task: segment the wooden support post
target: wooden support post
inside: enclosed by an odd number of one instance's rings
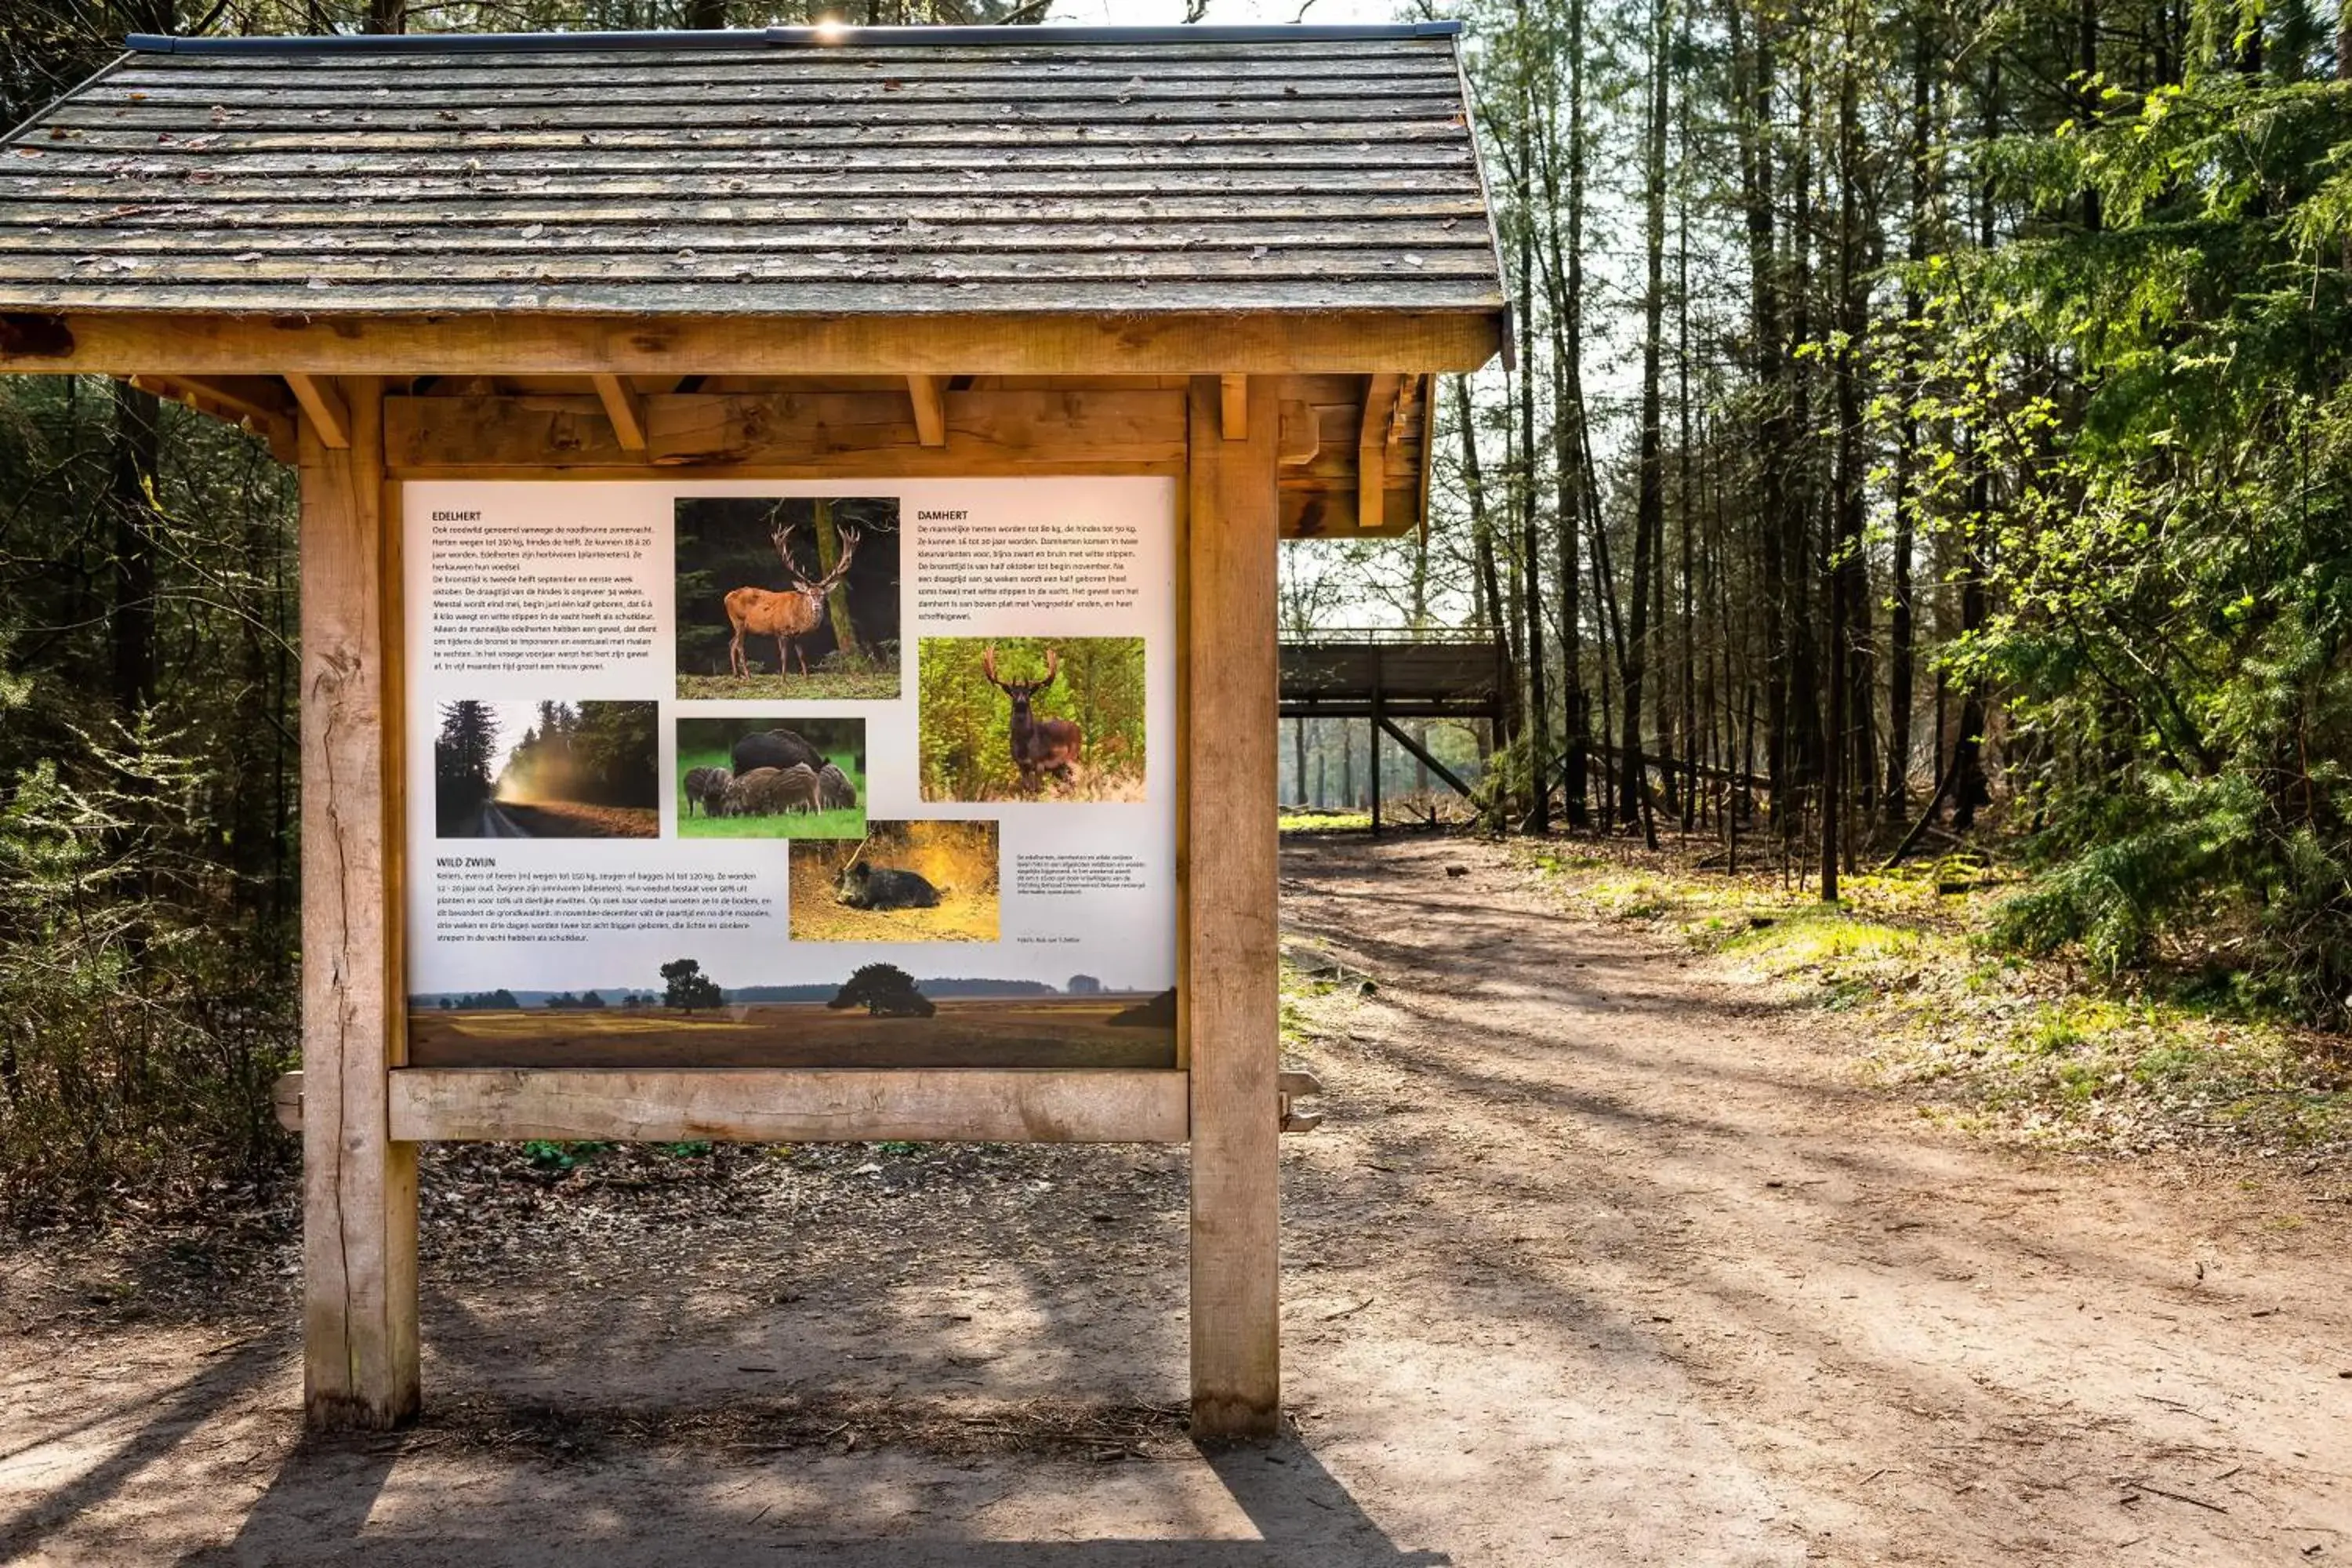
[[[1237,441],[1246,439],[1248,425],[1248,375],[1229,374],[1221,376],[1221,426],[1223,438]]]
[[[614,374],[593,374],[591,380],[613,428],[617,444],[625,450],[641,451],[647,447],[645,399],[621,376]]]
[[[1362,531],[1377,531],[1383,526],[1388,457],[1401,377],[1392,374],[1378,374],[1369,376],[1360,416],[1358,450],[1358,527]]]
[[[398,524],[383,476],[383,388],[375,378],[353,378],[346,399],[320,385],[304,396],[300,436],[301,790],[305,1373],[307,1417],[314,1426],[389,1427],[418,1410],[415,1146],[390,1141],[387,1076],[404,1050],[404,986],[400,962]],[[341,443],[309,415],[314,398],[348,413]]]
[[[1383,717],[1381,696],[1377,686],[1371,699],[1371,711],[1368,724],[1368,736],[1370,757],[1370,830],[1374,838],[1380,836],[1381,825],[1381,730]]]
[[[929,374],[910,374],[907,378],[919,439],[924,447],[942,447],[948,442],[941,377]]]
[[[352,445],[352,416],[344,400],[331,383],[308,374],[289,374],[284,379],[323,447],[338,450],[348,449]]]
[[[1201,1437],[1271,1436],[1279,1426],[1277,791],[1276,579],[1278,419],[1258,419],[1244,440],[1225,440],[1221,378],[1196,376],[1191,389],[1186,668],[1191,735],[1213,739],[1214,764],[1189,768],[1186,896],[1192,1123],[1191,1299],[1192,1430]],[[1278,382],[1260,377],[1248,393],[1259,408],[1278,409]]]

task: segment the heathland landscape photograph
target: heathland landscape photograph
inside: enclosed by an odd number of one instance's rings
[[[993,821],[919,820],[868,823],[865,838],[795,846],[789,865],[789,931],[794,942],[995,942],[1000,934],[998,828]]]
[[[845,952],[835,973],[813,983],[746,983],[747,977],[713,973],[689,954],[602,985],[558,992],[509,990],[460,995],[424,994],[410,998],[409,1062],[418,1067],[1171,1067],[1176,1058],[1173,992],[1117,989],[1144,977],[1076,973],[1057,983],[973,973],[986,965],[943,963],[937,971],[859,960]]]
[[[920,641],[919,711],[921,795],[928,801],[964,803],[1003,801],[1141,802],[1146,795],[1145,702],[1146,647],[1143,637],[1005,638],[927,637]]]
[[[755,717],[688,718],[677,721],[677,823],[680,838],[793,838],[856,840],[866,835],[866,721],[853,718],[763,715]]]
[[[443,704],[435,748],[436,836],[442,838],[653,837],[658,834],[657,705],[641,701],[509,702],[460,700]]]
[[[899,696],[899,508],[896,498],[680,498],[675,510],[677,694],[683,699],[887,700]]]

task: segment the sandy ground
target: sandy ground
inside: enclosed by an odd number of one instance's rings
[[[1345,984],[1306,1010],[1329,1121],[1286,1145],[1286,1382],[1296,1433],[1272,1448],[1204,1455],[1184,1441],[1183,1157],[1180,1150],[857,1149],[738,1155],[724,1173],[628,1161],[541,1181],[481,1150],[436,1155],[425,1179],[426,1418],[380,1440],[302,1441],[283,1242],[219,1258],[161,1237],[0,1258],[0,1561],[64,1564],[1056,1564],[2284,1563],[2352,1560],[2352,1267],[2343,1172],[2086,1162],[2007,1152],[1927,1129],[1908,1104],[1853,1087],[1849,1025],[1738,990],[1628,932],[1564,914],[1491,847],[1425,839],[1296,843],[1284,863],[1290,940],[1378,977],[1372,995]]]

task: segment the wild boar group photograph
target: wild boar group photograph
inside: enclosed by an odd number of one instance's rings
[[[677,828],[681,838],[778,838],[856,839],[866,832],[866,731],[863,719],[772,716],[738,718],[687,718],[677,721]]]

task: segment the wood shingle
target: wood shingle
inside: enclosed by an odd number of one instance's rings
[[[287,40],[136,39],[122,59],[0,142],[0,311],[376,315],[392,312],[739,316],[1385,311],[1498,317],[1505,303],[1450,26],[1363,28],[1169,29],[1152,33],[1030,27],[829,33],[803,29],[698,36]]]

